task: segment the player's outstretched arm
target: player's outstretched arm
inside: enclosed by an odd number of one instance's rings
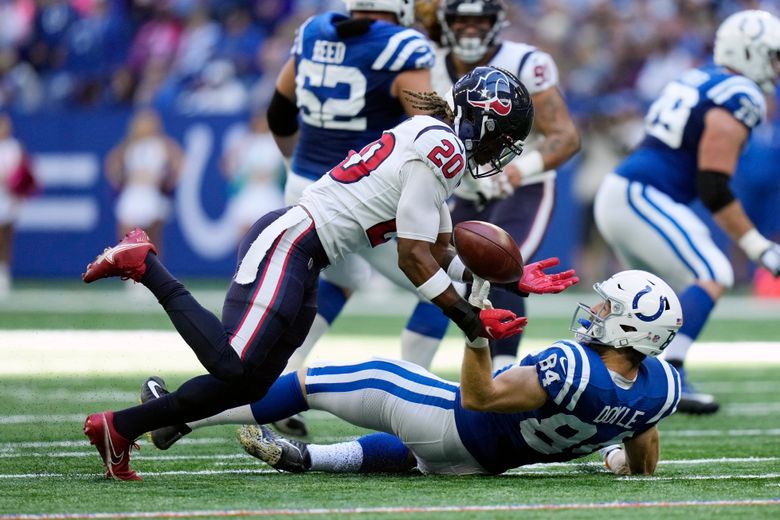
[[[498,285],[506,290],[525,296],[529,294],[552,294],[559,293],[578,283],[579,279],[574,268],[557,273],[549,273],[544,270],[559,265],[561,261],[556,257],[552,257],[525,265],[521,279],[516,283]]]
[[[535,367],[514,367],[504,372],[494,379],[492,375],[492,361],[486,338],[479,338],[475,341],[467,340],[461,368],[461,397],[464,408],[477,411],[510,413],[534,410],[545,403],[547,396],[538,381]],[[475,276],[469,303],[484,310],[491,310],[491,304],[487,298],[490,288],[490,283]],[[525,318],[521,318],[525,324]]]
[[[780,246],[765,238],[756,228],[745,212],[740,202],[731,191],[729,184],[734,173],[742,148],[748,137],[748,132],[744,125],[728,111],[716,108],[708,111],[705,117],[705,127],[699,147],[698,158],[697,188],[699,197],[712,214],[715,221],[745,252],[749,258],[766,268],[775,276],[780,276]]]
[[[653,475],[658,462],[660,450],[660,441],[657,428],[654,426],[634,438],[626,440],[622,448],[616,445],[605,448],[602,452],[607,469],[618,475]]]

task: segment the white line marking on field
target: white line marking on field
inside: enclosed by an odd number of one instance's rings
[[[316,515],[342,515],[418,513],[462,513],[516,511],[588,510],[611,509],[677,508],[682,507],[733,507],[756,506],[775,506],[780,504],[780,499],[745,499],[739,500],[641,502],[572,503],[562,504],[524,504],[490,505],[436,506],[401,507],[324,508],[298,509],[238,510],[221,510],[167,511],[99,513],[41,514],[0,515],[0,520],[52,520],[138,518],[224,517]]]
[[[702,475],[674,476],[664,477],[666,476],[629,476],[619,477],[618,480],[665,481],[694,480],[757,480],[776,479],[780,478],[780,473],[769,473],[767,474],[746,474]]]

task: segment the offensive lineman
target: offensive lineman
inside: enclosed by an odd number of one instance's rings
[[[719,225],[750,257],[776,276],[780,275],[780,246],[766,239],[753,225],[729,187],[741,151],[751,132],[766,117],[766,103],[761,89],[768,94],[774,93],[780,62],[780,20],[765,11],[747,10],[729,16],[717,30],[714,48],[714,64],[690,70],[666,86],[645,117],[646,137],[636,150],[605,179],[596,196],[594,210],[596,224],[606,240],[628,266],[652,269],[679,291],[686,322],[664,355],[681,372],[683,392],[678,411],[699,414],[715,413],[719,407],[712,395],[695,392],[686,381],[683,363],[688,350],[703,328],[717,300],[733,283],[733,271],[727,258],[714,243],[706,226],[688,205],[699,198]]]
[[[452,209],[453,223],[476,219],[492,222],[509,232],[521,248],[522,257],[528,262],[533,258],[545,235],[554,207],[556,168],[572,157],[579,149],[580,139],[558,87],[558,69],[550,55],[528,44],[508,41],[498,41],[499,32],[505,23],[505,7],[502,0],[441,0],[437,14],[444,46],[438,53],[432,76],[434,90],[440,94],[449,90],[456,79],[478,66],[489,65],[509,70],[518,76],[531,94],[535,110],[534,133],[524,154],[506,166],[502,174],[492,177],[490,182],[471,182],[467,178],[456,191]],[[496,368],[515,362],[520,340],[520,335],[491,344]],[[519,315],[525,315],[525,298],[513,292],[494,287],[490,300],[500,307],[511,309]]]
[[[290,355],[302,343],[316,314],[317,280],[322,269],[347,254],[380,244],[397,235],[399,266],[424,298],[433,302],[473,340],[484,334],[497,339],[520,332],[526,320],[502,309],[479,310],[460,297],[451,284],[451,278],[470,279],[470,274],[449,244],[452,228],[446,201],[465,172],[478,176],[480,164],[491,167],[494,173],[519,154],[533,122],[533,107],[527,90],[513,74],[485,66],[462,78],[452,89],[452,106],[432,93],[409,93],[421,107],[440,117],[416,116],[386,132],[359,152],[353,152],[305,192],[298,205],[272,212],[259,219],[240,244],[238,267],[225,299],[222,321],[200,305],[157,259],[155,247],[139,228],[91,262],[82,278],[88,283],[101,278],[118,276],[142,283],[156,296],[178,331],[210,374],[192,378],[173,392],[128,409],[90,414],[83,431],[100,454],[109,479],[140,480],[128,464],[135,438],[146,432],[203,418],[260,399],[283,370]]]
[[[657,423],[674,412],[680,393],[680,379],[675,369],[655,356],[664,350],[682,323],[680,303],[672,289],[658,277],[644,271],[623,271],[593,287],[603,300],[592,308],[580,303],[571,322],[577,341],[562,340],[491,375],[491,361],[485,338],[467,342],[461,369],[460,385],[442,379],[411,363],[376,358],[362,363],[343,365],[316,365],[282,377],[242,420],[262,424],[282,415],[310,408],[327,411],[355,425],[384,432],[333,445],[309,445],[279,437],[266,427],[246,426],[239,430],[240,443],[250,453],[280,470],[296,472],[311,471],[380,473],[407,472],[416,466],[425,474],[499,474],[511,468],[527,464],[566,461],[601,450],[609,469],[618,474],[653,474],[659,457],[660,445]],[[490,285],[476,277],[470,304],[491,306],[485,299]]]

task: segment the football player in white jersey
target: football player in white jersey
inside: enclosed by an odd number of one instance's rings
[[[752,131],[766,116],[764,93],[773,95],[780,67],[780,20],[766,11],[748,10],[734,14],[722,22],[716,33],[714,49],[714,64],[691,69],[667,85],[646,115],[644,141],[604,181],[595,197],[594,211],[596,223],[603,236],[627,265],[652,270],[660,275],[679,291],[686,323],[666,352],[666,357],[683,375],[683,394],[679,407],[682,412],[708,414],[718,411],[718,404],[711,395],[697,392],[686,382],[683,363],[688,350],[703,328],[717,300],[733,283],[733,271],[728,259],[714,242],[707,227],[688,205],[697,199],[710,211],[715,221],[748,256],[776,276],[780,276],[780,246],[765,238],[755,227],[728,186],[743,147]]]
[[[123,480],[141,479],[129,466],[130,452],[140,434],[163,427],[181,425],[260,399],[284,369],[292,352],[301,345],[317,312],[317,287],[320,270],[348,254],[397,238],[399,266],[421,295],[435,304],[473,340],[480,336],[498,339],[519,333],[526,320],[505,309],[479,309],[462,298],[452,286],[452,280],[470,281],[471,275],[450,244],[452,227],[446,201],[465,173],[477,176],[493,175],[520,153],[533,121],[533,107],[527,90],[513,74],[490,67],[480,67],[463,77],[451,90],[451,104],[432,93],[409,93],[420,107],[432,114],[413,117],[388,131],[358,152],[353,152],[306,191],[297,205],[272,212],[259,219],[239,245],[238,266],[225,298],[221,320],[201,306],[157,258],[156,249],[142,230],[136,229],[89,264],[82,278],[87,283],[106,277],[125,277],[144,284],[163,306],[175,327],[209,373],[189,380],[173,392],[128,409],[90,414],[83,431],[102,457],[107,477]]]
[[[441,0],[438,16],[444,46],[439,51],[432,72],[433,89],[440,93],[448,91],[457,79],[477,66],[488,65],[508,70],[517,75],[531,94],[535,111],[534,130],[524,153],[488,182],[476,183],[466,179],[456,191],[452,203],[452,223],[475,219],[492,222],[509,232],[520,246],[523,258],[528,262],[532,260],[545,235],[554,207],[556,169],[579,150],[580,138],[558,87],[558,71],[552,56],[529,44],[499,40],[499,33],[506,22],[504,0]],[[517,355],[520,335],[491,345],[497,368],[513,361]],[[519,315],[525,315],[525,299],[513,292],[494,287],[491,298],[498,306],[511,309]]]
[[[240,442],[246,451],[278,469],[293,472],[315,471],[377,473],[404,473],[416,467],[425,474],[498,474],[521,465],[572,460],[600,450],[609,470],[618,474],[653,474],[661,451],[657,424],[673,413],[680,394],[680,379],[674,368],[656,357],[666,346],[682,324],[680,303],[672,289],[659,278],[645,271],[624,271],[593,287],[601,299],[593,308],[580,303],[571,322],[577,341],[561,340],[493,374],[486,340],[467,341],[461,368],[460,384],[442,379],[412,363],[376,358],[361,362],[339,365],[318,364],[278,379],[264,399],[240,409],[226,422],[263,424],[285,414],[310,408],[327,411],[355,425],[383,432],[332,445],[307,444],[279,437],[266,427],[246,426],[239,431]],[[477,306],[491,306],[485,298],[490,285],[476,278],[469,302]]]

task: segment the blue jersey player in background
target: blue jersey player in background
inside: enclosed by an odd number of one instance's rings
[[[460,384],[442,379],[411,363],[376,358],[362,363],[335,366],[319,365],[280,377],[263,399],[251,405],[252,418],[260,425],[295,411],[311,408],[328,411],[353,424],[383,432],[332,445],[306,444],[280,437],[264,426],[243,426],[238,434],[245,449],[274,467],[285,471],[372,472],[406,472],[415,467],[427,474],[498,474],[520,465],[571,460],[603,449],[608,468],[617,474],[653,474],[659,458],[658,422],[674,412],[682,391],[679,376],[673,366],[655,357],[667,346],[682,323],[680,302],[672,289],[659,278],[645,271],[624,271],[593,287],[602,300],[592,307],[579,304],[571,324],[577,341],[562,340],[493,374],[487,342],[467,343],[462,364]],[[489,283],[476,279],[470,303],[488,307]]]
[[[766,11],[748,10],[733,14],[722,23],[716,34],[713,65],[690,70],[668,85],[650,108],[645,119],[646,137],[636,150],[605,179],[596,197],[594,209],[597,226],[609,244],[628,266],[652,271],[665,279],[679,292],[686,323],[665,353],[666,359],[682,373],[683,393],[678,411],[705,414],[717,412],[719,406],[712,395],[695,392],[685,381],[683,362],[688,350],[700,333],[717,300],[733,283],[733,270],[727,258],[715,244],[706,226],[688,205],[698,198],[711,213],[715,221],[748,256],[776,276],[780,275],[780,246],[766,239],[755,227],[730,189],[729,184],[744,145],[753,129],[766,118],[764,93],[773,94],[780,64],[780,21]]]
[[[414,22],[414,0],[346,0],[349,15],[331,12],[311,17],[298,29],[290,58],[279,74],[275,93],[268,111],[270,127],[282,152],[291,162],[285,188],[285,203],[294,204],[300,197],[303,190],[340,162],[352,150],[357,151],[379,138],[383,130],[395,126],[409,115],[419,113],[403,95],[404,90],[424,92],[432,91],[430,70],[435,60],[433,49],[421,33],[408,27]],[[368,281],[372,266],[395,283],[411,291],[415,290],[397,266],[396,246],[391,242],[359,255],[352,255],[323,272],[319,289],[317,316],[307,339],[289,361],[288,369],[298,369],[314,345],[335,320],[354,291]],[[446,332],[448,320],[436,306],[421,300],[408,322],[402,337],[402,349],[410,351],[435,348]],[[299,417],[276,424],[284,431],[299,435],[307,434],[303,420]]]

